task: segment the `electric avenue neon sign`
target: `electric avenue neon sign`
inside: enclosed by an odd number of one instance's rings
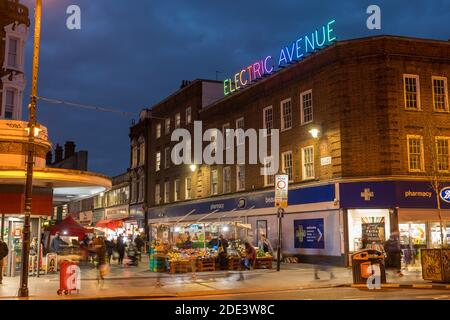
[[[308,54],[329,45],[337,39],[334,35],[334,28],[335,20],[331,20],[326,24],[311,33],[297,39],[287,46],[281,48],[278,58],[277,70],[286,65],[296,61],[301,60]],[[224,79],[224,94],[228,95],[250,84],[254,81],[261,78],[266,75],[270,74],[275,71],[274,57],[270,55],[245,67],[235,74],[233,78]]]

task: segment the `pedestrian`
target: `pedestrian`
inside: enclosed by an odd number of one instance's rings
[[[228,266],[227,251],[228,245],[229,247],[228,241],[224,238],[222,234],[219,235],[218,244],[218,258],[220,267],[222,270],[226,270]]]
[[[94,239],[92,247],[91,247],[96,256],[97,260],[97,281],[98,285],[102,287],[104,283],[104,278],[107,274],[109,271],[108,267],[110,266],[106,263],[106,246],[103,237],[98,237]]]
[[[107,239],[105,239],[106,252],[107,254],[108,260],[108,264],[111,264],[111,259],[113,255],[113,250],[114,252],[115,245],[111,240]]]
[[[63,246],[65,246],[69,244],[63,240],[62,239],[59,232],[56,232],[55,236],[51,242],[50,248],[52,253],[53,252],[59,254],[62,252]]]
[[[254,247],[247,241],[245,243],[245,251],[246,255],[244,261],[244,265],[246,270],[250,270],[254,265],[256,261],[256,251]]]
[[[120,234],[117,240],[117,242],[116,249],[119,255],[118,262],[119,265],[123,265],[123,261],[125,253],[125,247],[126,247],[123,236],[124,235]]]
[[[2,284],[3,276],[3,259],[8,255],[9,251],[7,244],[2,240],[4,239],[0,239],[0,284]]]
[[[336,278],[332,270],[330,265],[325,261],[318,261],[318,264],[315,264],[314,267],[314,279],[316,280],[320,280],[319,273],[319,271],[328,272],[329,272],[330,276],[330,280],[332,280]]]
[[[141,261],[141,256],[142,250],[145,245],[145,243],[141,236],[138,234],[134,240],[134,244],[135,244],[137,250],[137,254],[139,258],[139,261]]]
[[[401,271],[401,256],[402,254],[399,233],[396,229],[391,234],[389,239],[384,243],[384,249],[386,253],[385,264],[386,269],[394,269],[397,275],[401,277],[403,274]]]

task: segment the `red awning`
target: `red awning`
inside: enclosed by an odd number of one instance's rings
[[[123,227],[123,219],[118,219],[120,220],[101,220],[96,224],[96,228],[106,228],[114,231],[115,230],[119,228]]]
[[[82,226],[78,223],[70,216],[64,219],[64,220],[57,224],[52,226],[50,229],[50,234],[53,235],[57,233],[55,232],[59,232],[61,236],[69,236],[78,237],[81,241],[85,235],[91,232]]]

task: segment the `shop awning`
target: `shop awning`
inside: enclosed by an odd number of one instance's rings
[[[194,209],[192,210],[184,216],[177,220],[176,223],[179,223],[186,218],[192,214],[197,210]]]
[[[101,228],[113,230],[113,231],[119,228],[123,227],[123,223],[124,219],[118,219],[116,220],[101,220],[96,224],[96,228]]]
[[[215,210],[208,214],[197,220],[196,223],[198,223],[202,220],[205,219],[213,214],[218,212],[220,210],[218,209]]]
[[[61,236],[69,236],[78,237],[81,241],[85,235],[86,234],[91,233],[92,231],[85,228],[78,223],[70,216],[69,216],[62,221],[60,223],[56,224],[50,228],[50,235],[54,235],[58,232],[59,232]]]

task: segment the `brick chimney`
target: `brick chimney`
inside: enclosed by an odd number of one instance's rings
[[[58,163],[62,161],[63,159],[63,148],[58,144],[57,143],[55,150],[55,163]]]
[[[74,154],[75,156],[75,143],[72,141],[68,141],[65,143],[64,152],[65,150],[64,159],[66,159],[72,157]]]
[[[191,84],[191,81],[187,80],[182,80],[182,82],[180,88],[181,89],[182,89],[187,86]]]
[[[51,165],[53,160],[53,156],[52,151],[49,151],[46,156],[46,165]]]

